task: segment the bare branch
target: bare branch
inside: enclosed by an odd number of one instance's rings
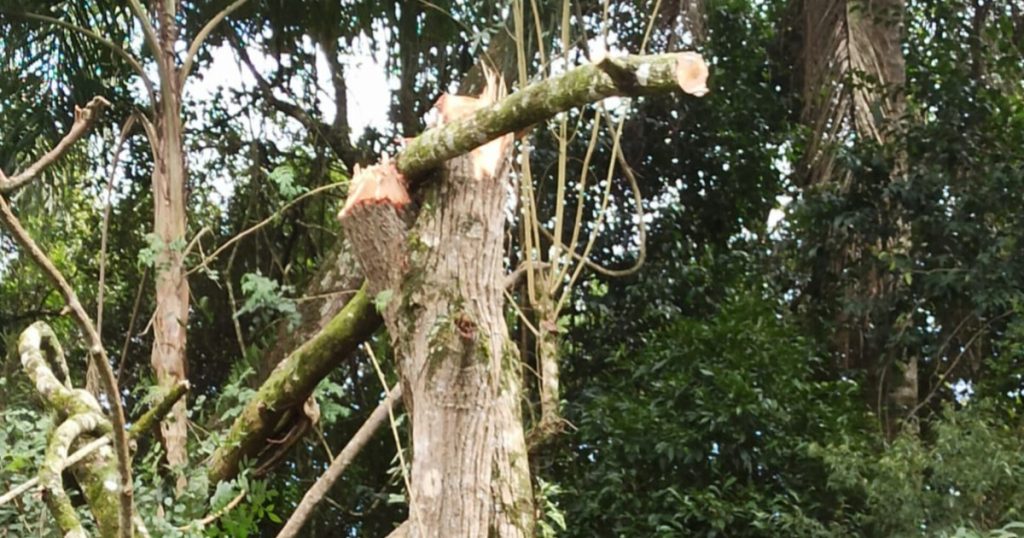
[[[390,409],[395,405],[401,402],[401,384],[395,386],[371,414],[353,436],[340,453],[332,462],[327,470],[305,494],[300,503],[277,536],[277,538],[293,538],[299,535],[303,525],[308,521],[316,507],[341,476],[354,459],[388,418]]]
[[[206,267],[226,249],[232,245],[270,223],[277,218],[285,211],[304,199],[344,185],[341,183],[337,183],[322,186],[305,193],[286,204],[265,219],[241,232],[230,239],[220,246],[209,255],[203,258],[199,264],[188,270],[186,274],[190,275]]]
[[[111,200],[114,181],[120,157],[121,150],[136,120],[135,114],[129,116],[123,125],[120,134],[114,153],[106,190],[106,196],[101,233],[101,241],[99,265],[99,275],[97,293],[97,309],[96,322],[97,332],[102,339],[102,325],[104,306],[106,260],[109,224],[111,212]]]
[[[57,160],[76,142],[90,130],[97,119],[102,108],[111,105],[104,97],[96,96],[83,108],[75,107],[75,120],[70,130],[56,146],[22,172],[8,178],[0,178],[0,195],[8,194],[31,181],[41,172]]]
[[[162,55],[163,50],[155,29],[145,9],[139,2],[139,0],[128,0],[129,7],[142,27],[144,39],[152,54],[158,58]],[[174,73],[166,73],[163,62],[157,61],[158,68],[160,71],[160,78],[165,81],[169,82]],[[155,108],[156,104],[154,101],[153,105]]]
[[[233,12],[243,6],[248,0],[236,0],[209,20],[196,36],[190,45],[185,57],[184,62],[179,75],[179,82],[183,85],[190,73],[199,49],[205,40],[217,25],[225,18]]]
[[[96,439],[87,444],[69,456],[64,462],[63,468],[68,468],[80,462],[97,449],[107,445],[111,442],[110,438],[105,436]],[[38,475],[29,480],[12,489],[2,496],[0,496],[0,506],[5,504],[18,497],[39,483]]]
[[[185,532],[195,528],[201,528],[215,521],[232,510],[244,499],[248,491],[244,489],[226,505],[222,508],[199,520],[194,521],[184,526],[177,527],[178,531]]]

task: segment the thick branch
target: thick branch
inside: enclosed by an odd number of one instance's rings
[[[12,234],[16,240],[60,291],[88,343],[90,358],[98,365],[101,375],[101,380],[111,408],[118,469],[121,481],[120,488],[120,507],[119,516],[121,537],[131,538],[132,528],[132,502],[133,490],[131,476],[131,464],[129,448],[125,426],[126,421],[117,383],[107,357],[106,353],[95,327],[82,306],[75,292],[67,281],[24,229],[11,210],[4,197],[0,195],[0,221]]]
[[[57,160],[76,142],[90,130],[97,119],[103,107],[111,105],[104,97],[96,96],[83,108],[75,106],[75,120],[70,130],[56,146],[22,172],[8,178],[0,174],[0,195],[10,193],[34,179],[38,174]]]
[[[174,404],[186,394],[190,386],[187,380],[182,380],[176,385],[153,407],[136,420],[129,430],[129,434],[132,439],[136,439],[157,425],[170,411]]]
[[[600,62],[580,66],[561,75],[535,83],[467,117],[427,131],[411,141],[404,151],[397,156],[397,167],[402,174],[412,179],[450,159],[468,152],[478,146],[506,134],[515,132],[555,116],[559,113],[613,96],[636,96],[682,90],[701,96],[707,91],[700,77],[701,70],[706,81],[706,67],[700,56],[693,53],[673,53],[656,55],[632,55],[620,58],[604,58]],[[693,74],[695,63],[699,73]]]
[[[292,538],[298,536],[303,526],[312,515],[315,508],[337,481],[354,459],[388,418],[390,408],[401,402],[401,384],[394,387],[387,396],[370,415],[331,464],[327,470],[306,493],[302,500],[276,538]]]
[[[216,483],[235,475],[242,457],[253,455],[263,444],[284,413],[300,408],[319,382],[334,368],[348,358],[356,348],[374,332],[382,322],[364,288],[358,292],[321,332],[296,350],[278,365],[235,421],[225,440],[213,455],[208,474],[211,482]]]

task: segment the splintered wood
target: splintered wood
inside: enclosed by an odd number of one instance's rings
[[[496,73],[488,71],[486,75],[486,84],[485,88],[479,97],[451,95],[446,93],[439,97],[434,106],[437,112],[439,125],[443,125],[470,116],[482,108],[493,104],[506,94],[505,86]],[[470,156],[473,163],[473,175],[476,179],[493,176],[507,154],[507,149],[513,138],[512,133],[497,138],[471,151]]]
[[[388,204],[401,212],[411,201],[405,184],[405,180],[397,170],[393,162],[386,155],[381,163],[363,168],[357,165],[354,172],[345,206],[338,217],[342,218],[350,213],[354,206],[370,204]]]

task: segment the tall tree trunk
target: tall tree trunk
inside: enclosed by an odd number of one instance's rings
[[[183,253],[186,224],[185,188],[186,178],[185,160],[182,144],[182,128],[178,103],[179,95],[165,96],[164,108],[156,123],[159,137],[152,180],[154,201],[154,232],[163,245],[156,257],[156,311],[154,317],[154,339],[151,360],[159,385],[168,388],[187,378],[186,343],[189,307],[189,287],[183,262]],[[166,420],[161,425],[161,432],[167,452],[168,463],[172,465],[187,463],[186,442],[187,437],[186,406],[183,398],[177,402]]]
[[[443,168],[439,182],[427,191],[420,216],[410,228],[402,219],[404,189],[396,194],[388,186],[402,181],[392,163],[386,163],[358,172],[350,202],[340,217],[375,295],[388,302],[382,312],[399,362],[407,409],[412,414],[412,464],[408,536],[512,537],[533,536],[533,500],[520,408],[521,378],[519,357],[509,338],[503,311],[503,241],[505,217],[508,137],[450,161]],[[377,193],[361,199],[359,191]]]
[[[178,32],[172,13],[166,12],[163,6],[159,12],[161,52],[157,60],[164,65],[162,72],[171,76],[160,76],[160,102],[155,106],[154,131],[150,133],[154,162],[152,181],[154,209],[154,233],[160,244],[155,260],[156,309],[153,321],[154,338],[151,361],[159,385],[167,391],[187,378],[186,349],[190,293],[184,261],[186,222],[186,193],[187,173],[183,143],[183,126],[181,117],[182,83],[174,50]],[[187,423],[185,399],[180,399],[173,407],[160,429],[169,465],[178,466],[187,464]],[[185,485],[179,482],[179,491]]]
[[[905,0],[802,0],[803,109],[800,117],[811,131],[798,177],[807,191],[829,188],[844,196],[859,188],[850,172],[835,165],[838,148],[853,141],[885,145],[892,161],[888,182],[905,181],[908,159],[899,139],[899,122],[905,113],[905,61],[901,46]],[[883,418],[888,435],[897,432],[902,418],[918,399],[917,360],[889,344],[901,312],[895,307],[902,279],[877,258],[876,252],[886,252],[896,256],[907,252],[911,240],[909,227],[900,220],[898,202],[886,197],[876,202],[874,223],[887,232],[854,230],[851,236],[840,241],[841,246],[827,251],[813,278],[812,289],[829,289],[848,303],[873,305],[866,312],[851,314],[840,306],[832,315],[836,325],[832,342],[844,366],[866,370],[869,385],[864,395]],[[852,269],[858,273],[854,282],[846,276]]]

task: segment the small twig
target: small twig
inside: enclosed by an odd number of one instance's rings
[[[298,303],[328,299],[340,295],[353,295],[359,291],[359,289],[345,289],[343,290],[338,290],[321,293],[318,294],[306,295],[294,298],[292,300]]]
[[[236,507],[244,498],[248,491],[244,489],[226,505],[222,508],[199,520],[194,521],[184,526],[177,527],[177,531],[185,532],[190,530],[195,527],[201,528],[215,521]]]
[[[186,276],[192,274],[205,267],[230,246],[265,226],[281,215],[285,211],[304,199],[347,184],[337,183],[322,186],[305,193],[286,204],[265,219],[236,235],[217,248],[214,252],[202,259],[200,263],[187,271]]]

